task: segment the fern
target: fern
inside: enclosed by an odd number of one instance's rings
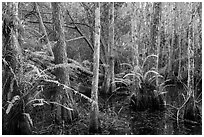
[[[158,56],[153,54],[148,56],[147,56],[144,61],[143,60],[142,67],[140,68],[144,68],[144,66],[147,60],[152,57],[158,58]]]
[[[144,81],[148,81],[147,78],[148,74],[153,73],[158,76],[160,75],[161,76],[159,73],[153,70],[151,70],[147,71],[144,75],[143,79]],[[151,79],[151,78],[150,77],[150,79]]]
[[[146,72],[144,72],[144,66],[147,60],[150,58],[155,57],[153,58],[158,58],[158,56],[153,54],[148,56],[147,56],[141,66],[140,65],[132,66],[131,64],[127,63],[122,63],[121,66],[127,66],[132,70],[129,74],[128,72],[124,77],[123,75],[123,79],[128,79],[132,82],[129,83],[132,83],[136,81],[134,80],[138,80],[139,84],[138,82],[139,86],[142,82],[150,82],[151,84],[152,80],[156,77],[154,76],[162,77],[156,70],[152,69]],[[147,80],[147,76],[151,73],[155,74],[150,78],[148,79]]]

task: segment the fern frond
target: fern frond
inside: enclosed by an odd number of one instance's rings
[[[148,74],[153,73],[156,75],[160,75],[157,71],[151,70],[147,71],[144,75],[144,80],[146,80],[146,79],[148,75]]]
[[[153,76],[148,80],[150,84],[151,83],[155,80],[156,80],[156,76],[157,75]],[[160,78],[158,77],[163,78],[163,76],[159,74],[158,73],[157,77]]]
[[[125,78],[129,76],[135,76],[135,74],[133,73],[129,73],[124,76],[122,77]]]
[[[139,79],[142,79],[142,81],[144,77],[143,76],[141,73],[135,73],[135,76],[139,76]]]
[[[115,79],[114,83],[122,83],[126,85],[127,86],[129,86],[131,82],[129,79],[126,79],[120,78],[116,80]]]
[[[147,56],[144,60],[144,61],[142,65],[142,69],[144,66],[144,65],[149,58],[153,57],[158,58],[158,55],[155,55],[154,54]]]

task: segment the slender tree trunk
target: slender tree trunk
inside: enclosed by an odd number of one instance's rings
[[[100,49],[100,3],[96,2],[98,3],[95,3],[95,35],[94,52],[94,64],[93,73],[92,88],[91,97],[93,101],[92,103],[90,115],[90,119],[89,132],[94,134],[98,133],[100,128],[99,117],[98,99],[98,89],[99,71],[99,67]]]
[[[106,52],[107,50],[106,56],[107,54],[106,61],[107,65],[105,71],[105,88],[104,86],[105,92],[106,94],[110,93],[115,90],[114,73],[114,54],[113,50],[114,46],[114,2],[112,2],[111,4],[110,2],[109,11],[109,30],[108,37],[109,35],[108,40],[108,46]]]
[[[158,30],[157,43],[157,58],[156,71],[159,72],[159,56],[160,52],[161,40],[161,15],[160,13],[159,21]],[[158,87],[159,86],[159,82],[158,75],[156,75],[156,87]]]
[[[191,14],[189,25],[188,40],[188,52],[187,50],[188,54],[188,83],[189,91],[189,95],[192,95],[193,99],[194,97],[194,37],[193,22],[192,23],[193,19],[193,12],[192,8],[193,4],[191,3],[189,4],[190,8],[188,9],[190,9],[192,13]]]
[[[161,2],[154,2],[153,5],[153,14],[152,18],[153,17],[151,21],[151,28],[150,33],[151,41],[150,54],[155,54],[156,50],[156,40],[155,36],[156,37],[158,32],[158,28],[157,27],[159,23],[159,19],[161,8]]]
[[[201,113],[199,108],[197,107],[196,103],[196,99],[194,93],[194,59],[194,37],[195,39],[194,32],[194,28],[193,19],[195,14],[193,7],[193,2],[189,3],[188,4],[190,12],[190,18],[188,26],[188,46],[187,50],[188,56],[188,79],[187,83],[188,89],[187,98],[188,96],[188,101],[184,110],[184,119],[200,122],[202,122],[199,120],[202,120],[200,116]]]
[[[159,30],[158,32],[158,26],[160,22],[161,10],[161,2],[154,2],[153,5],[153,13],[151,22],[150,37],[150,42],[151,40],[150,44],[151,42],[149,53],[152,54],[157,54],[157,41],[156,43],[158,34]],[[151,64],[154,62],[150,63],[149,64],[150,68],[149,66],[148,69],[151,69],[152,66],[154,66],[154,64]]]
[[[138,23],[139,21],[137,17],[138,16],[137,12],[137,8],[140,8],[136,6],[136,3],[132,3],[132,11],[131,26],[131,38],[133,51],[132,54],[132,64],[134,68],[139,65],[139,58],[138,60],[139,55],[137,54],[139,54],[138,49],[138,42],[137,44],[139,32],[138,31]],[[138,80],[137,81],[135,74],[133,77],[134,80],[134,84],[132,86],[132,90],[138,90],[139,87],[137,86]]]
[[[179,64],[178,69],[178,77],[181,78],[181,58],[180,60],[181,56],[181,50],[182,52],[181,47],[181,36],[179,36],[178,45],[179,50],[179,54],[178,59],[179,57],[179,61],[178,66]]]
[[[116,88],[115,83],[115,79],[114,72],[115,74],[114,69],[115,62],[114,51],[114,16],[115,18],[114,13],[114,2],[111,3],[110,12],[110,22],[109,35],[110,39],[111,37],[110,42],[110,67],[111,83],[111,91],[112,93],[115,89]]]
[[[178,13],[177,8],[177,2],[175,2],[173,7],[174,15],[173,27],[172,42],[172,46],[171,47],[173,48],[172,55],[172,59],[175,60],[176,60],[176,55],[177,41],[176,37],[177,27],[178,26],[176,20],[177,22],[177,17]],[[173,68],[172,67],[173,70],[173,74],[175,75],[179,75],[177,74],[178,72],[177,68],[178,68],[177,64],[174,63]]]
[[[168,39],[168,48],[169,52],[168,50],[169,54],[168,59],[168,64],[167,71],[168,73],[172,71],[172,65],[173,59],[172,58],[173,54],[173,50],[171,38],[169,36]],[[167,73],[167,78],[169,76]],[[172,37],[174,32],[173,30]]]
[[[178,36],[179,34],[178,39],[178,44],[179,54],[178,52],[179,56],[178,54],[179,61],[178,66],[178,78],[181,78],[181,60],[182,54],[181,56],[182,52],[181,45],[182,36],[181,38],[182,32],[182,28],[181,30],[182,26],[180,24],[180,27],[178,29]],[[177,16],[179,20],[181,18],[180,14],[181,16],[181,11],[177,11]]]
[[[149,16],[150,14],[150,4],[147,2],[146,1],[145,8],[145,18],[147,29],[147,30],[149,34],[147,34],[147,38],[150,44],[151,42],[151,36],[150,31],[151,33],[151,26],[150,28],[151,23],[149,26],[149,22],[151,22],[151,16]],[[149,55],[150,49],[149,51],[150,47],[149,48],[150,45],[149,44],[145,44],[145,51],[147,51],[143,54],[145,54],[143,58],[143,60]]]
[[[46,29],[44,25],[42,17],[40,13],[40,10],[39,10],[37,2],[33,3],[35,4],[35,7],[37,12],[39,16],[39,20],[41,28],[40,26],[41,30],[42,28],[43,34],[43,38],[45,38],[47,45],[49,55],[49,57],[50,55],[52,60],[54,56],[53,54],[51,45],[49,40],[48,35],[46,31]]]
[[[55,35],[57,42],[53,49],[54,57],[55,64],[66,64],[67,62],[67,56],[66,47],[64,30],[62,26],[62,24],[64,24],[63,14],[61,8],[61,3],[60,3],[54,2],[56,3],[52,3],[53,13],[53,21],[54,25]],[[58,86],[57,90],[55,94],[55,100],[62,104],[70,108],[73,108],[74,110],[75,111],[66,110],[62,107],[61,106],[57,106],[57,112],[56,117],[57,121],[71,121],[73,120],[73,116],[76,116],[77,113],[72,113],[75,112],[76,112],[76,108],[75,103],[72,96],[72,92],[70,90],[66,89],[62,86]],[[70,85],[69,78],[68,69],[65,67],[59,67],[61,68],[56,68],[55,73],[56,77],[60,83],[65,85],[68,86]]]
[[[104,16],[105,23],[109,24],[108,25],[104,25],[103,30],[102,28],[101,36],[103,36],[105,41],[108,41],[105,43],[107,43],[105,47],[103,49],[102,47],[101,53],[105,53],[102,55],[104,55],[104,59],[106,64],[104,68],[105,68],[105,70],[104,74],[105,72],[103,87],[104,90],[106,95],[109,93],[110,93],[110,85],[111,81],[110,64],[110,47],[111,42],[110,42],[111,40],[110,35],[111,23],[110,19],[111,15],[111,7],[110,3],[104,3],[102,7],[102,8],[107,9],[108,7],[108,10],[103,12],[104,15],[107,15],[108,13],[108,16]]]
[[[161,3],[159,3],[157,8],[157,12],[155,13],[159,14],[157,16],[157,24],[156,28],[157,34],[155,37],[156,37],[156,46],[157,44],[156,48],[157,46],[156,52],[157,56],[156,67],[156,71],[159,72],[159,56],[160,52],[161,40],[161,16],[162,12]],[[159,85],[159,82],[158,75],[156,75],[156,87],[160,86]]]
[[[139,65],[138,56],[138,48],[137,37],[139,33],[136,31],[138,31],[137,26],[138,22],[137,24],[138,19],[137,21],[137,16],[136,7],[137,9],[136,4],[135,6],[133,2],[132,4],[134,5],[132,5],[133,11],[131,22],[131,27],[132,27],[131,29],[132,33],[131,31],[132,35],[132,44],[134,49],[133,52],[133,59],[132,63],[134,67],[135,66]]]

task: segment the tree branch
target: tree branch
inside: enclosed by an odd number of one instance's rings
[[[52,51],[52,49],[48,36],[44,25],[43,22],[39,9],[37,4],[35,1],[35,7],[39,16],[39,21],[41,26],[46,39],[47,43],[48,52],[53,59],[54,61],[54,55]]]
[[[75,29],[75,26],[72,26],[66,25],[62,27],[67,27],[73,29]],[[39,24],[39,22],[37,21],[28,21],[26,22],[33,23]],[[47,21],[43,21],[44,24],[54,24],[51,22]]]
[[[72,21],[73,25],[74,23],[75,28],[79,33],[82,37],[83,35],[85,40],[86,41],[93,52],[94,52],[93,46],[87,38],[86,38],[78,27],[69,13],[68,9],[67,12],[67,13]],[[100,40],[103,46],[104,49],[104,39],[100,38],[102,39]],[[100,62],[103,64],[105,64],[105,61],[100,58]],[[92,27],[90,27],[93,31],[94,31]]]
[[[72,21],[74,25],[76,30],[78,31],[81,36],[84,36],[82,32],[80,30],[75,23],[68,10],[66,10],[68,15]],[[93,46],[87,38],[85,36],[85,40],[88,44],[92,51],[94,51]]]

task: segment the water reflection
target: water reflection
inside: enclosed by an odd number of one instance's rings
[[[144,112],[133,112],[132,115],[131,124],[132,132],[133,134],[142,135],[190,135],[188,134],[195,135],[193,134],[201,135],[202,133],[202,127],[198,125],[193,125],[185,124],[185,125],[182,123],[177,124],[175,120],[170,119],[166,113],[167,112],[150,112],[146,111]]]

